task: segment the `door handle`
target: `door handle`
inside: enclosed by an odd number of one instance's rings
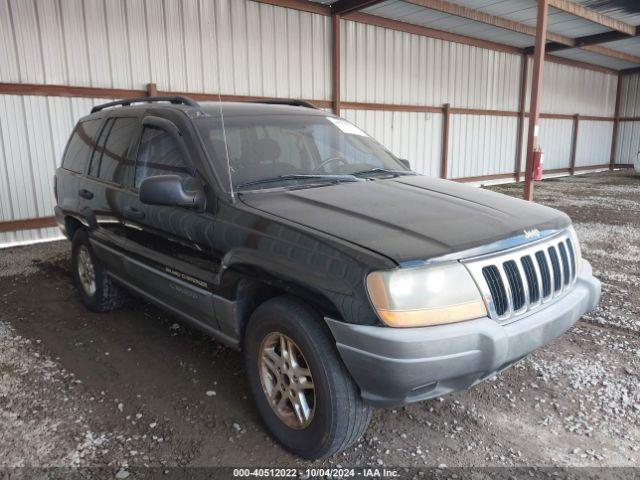
[[[125,217],[133,219],[141,220],[145,217],[145,213],[143,211],[139,210],[136,208],[131,206],[127,206],[126,208],[125,206],[124,213]]]
[[[80,197],[90,200],[93,199],[94,195],[91,191],[84,189],[80,189],[78,193]]]

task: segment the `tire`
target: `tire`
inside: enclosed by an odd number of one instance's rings
[[[338,356],[333,339],[321,316],[308,306],[292,297],[282,296],[270,300],[258,307],[249,320],[244,337],[244,348],[246,367],[251,389],[260,414],[266,427],[273,437],[287,450],[306,459],[320,459],[344,450],[359,439],[367,429],[373,411],[361,398],[357,387]],[[278,414],[272,404],[277,404],[285,396],[283,385],[297,383],[294,387],[299,388],[304,382],[305,371],[310,373],[313,389],[304,391],[307,405],[313,407],[309,418],[302,422],[300,417],[289,416],[284,420],[282,412]],[[291,361],[291,356],[282,355],[283,349],[275,338],[284,338],[287,345],[296,347],[300,355],[292,355],[297,361]],[[271,358],[277,358],[278,350],[284,360],[267,366],[261,352],[270,352]],[[271,373],[274,364],[282,365],[283,374]],[[282,410],[292,410],[293,400],[285,400]],[[267,385],[274,385],[270,392],[278,392],[269,400]],[[304,373],[299,378],[294,373],[299,371]],[[299,395],[294,392],[292,399]],[[297,370],[292,370],[295,362]]]
[[[124,306],[128,297],[125,291],[108,277],[105,269],[99,261],[92,248],[86,230],[78,229],[72,238],[72,270],[76,287],[85,306],[90,310],[96,312],[106,312],[116,310]],[[86,272],[88,267],[93,268],[93,290],[87,286]]]

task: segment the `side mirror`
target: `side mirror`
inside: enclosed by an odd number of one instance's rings
[[[201,190],[189,191],[185,191],[180,177],[176,175],[162,175],[149,177],[143,180],[140,186],[139,193],[140,201],[144,204],[150,205],[173,206],[196,209],[200,209],[204,207],[204,194]]]
[[[398,159],[400,163],[404,165],[407,169],[411,170],[411,166],[409,161],[406,159]]]

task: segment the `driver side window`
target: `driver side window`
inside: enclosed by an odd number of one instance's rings
[[[148,177],[162,175],[178,175],[183,180],[191,178],[187,164],[177,144],[171,136],[163,130],[149,127],[145,127],[142,136],[137,158],[135,172],[135,188],[138,188],[143,180]]]

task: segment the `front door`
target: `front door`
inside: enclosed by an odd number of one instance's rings
[[[217,328],[214,312],[212,292],[220,260],[215,258],[210,249],[213,237],[214,217],[212,213],[177,207],[146,205],[139,200],[138,192],[141,182],[148,177],[162,175],[177,175],[181,177],[185,190],[192,190],[196,184],[202,184],[202,180],[197,173],[193,177],[192,170],[172,136],[166,131],[160,128],[144,126],[138,148],[133,178],[130,187],[124,192],[123,213],[131,257],[128,267],[128,274],[144,292],[152,297],[155,301],[205,327]]]

